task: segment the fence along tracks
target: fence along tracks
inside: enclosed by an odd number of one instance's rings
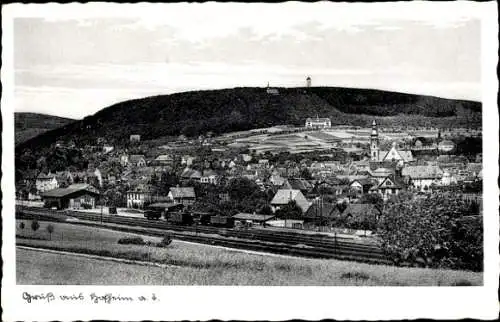
[[[307,235],[289,232],[269,231],[262,229],[239,230],[206,226],[180,226],[161,221],[151,221],[146,219],[120,216],[113,216],[90,213],[71,211],[62,212],[45,209],[17,206],[16,211],[16,218],[23,219],[31,219],[36,218],[40,220],[54,221],[108,228],[128,232],[145,234],[155,236],[163,236],[167,230],[172,234],[175,239],[199,243],[287,255],[314,258],[331,258],[381,264],[392,264],[377,245],[358,242],[349,238],[312,235]],[[69,216],[86,222],[73,221],[65,221]]]

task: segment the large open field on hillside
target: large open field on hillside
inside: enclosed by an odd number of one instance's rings
[[[338,140],[339,138],[326,131],[307,131],[309,132],[304,132],[289,134],[267,135],[257,135],[235,140],[239,143],[249,144],[249,149],[254,150],[259,154],[264,153],[267,151],[271,152],[282,151],[293,153],[309,152],[313,151],[330,150]]]
[[[52,284],[167,285],[274,285],[356,286],[361,285],[395,286],[438,285],[482,285],[482,274],[462,271],[440,270],[395,267],[334,260],[307,259],[255,253],[183,242],[174,240],[167,248],[159,248],[151,246],[117,244],[118,239],[132,234],[97,228],[58,223],[52,223],[55,229],[51,239],[45,229],[48,223],[42,222],[39,230],[35,233],[29,229],[29,221],[25,221],[26,227],[20,230],[18,220],[16,232],[18,245],[52,249],[142,261],[152,261],[169,266],[164,268],[99,260],[68,255],[54,254],[17,248],[16,252],[17,284]],[[142,236],[146,240],[159,241],[159,238]]]

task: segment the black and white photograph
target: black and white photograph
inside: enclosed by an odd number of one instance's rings
[[[17,4],[3,6],[2,67],[2,162],[4,295],[11,289],[12,298],[1,304],[12,319],[155,319],[141,310],[153,310],[159,319],[269,319],[333,317],[375,319],[387,316],[367,313],[400,304],[378,302],[410,296],[400,310],[394,308],[395,317],[493,318],[498,314],[498,124],[496,67],[498,46],[495,2],[407,3],[338,3],[324,2],[121,4],[104,3],[27,5]],[[404,309],[417,299],[434,310],[456,308],[454,312],[418,316],[419,309]],[[356,312],[361,304],[371,299],[366,312]],[[432,305],[433,301],[444,301],[441,308]],[[67,308],[56,314],[57,305]]]

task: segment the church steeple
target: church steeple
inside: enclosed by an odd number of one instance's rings
[[[375,120],[373,120],[372,125],[372,129],[370,137],[370,159],[373,161],[379,161],[379,141],[377,125]]]

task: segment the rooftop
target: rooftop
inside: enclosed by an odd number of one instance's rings
[[[403,168],[402,172],[402,176],[410,177],[414,179],[431,179],[438,178],[442,176],[443,172],[438,166],[429,166],[423,165],[421,166],[410,166]]]
[[[86,184],[74,184],[66,188],[58,188],[44,192],[42,195],[44,197],[64,197],[72,194],[78,192],[83,191],[88,192],[95,195],[99,195],[99,191],[90,185]]]
[[[329,122],[331,121],[330,118],[321,118],[318,117],[314,118],[308,118],[307,117],[306,122]]]
[[[172,197],[175,198],[195,198],[195,192],[193,187],[173,187],[169,189],[172,194]]]
[[[234,214],[233,218],[239,220],[243,220],[262,221],[267,221],[272,219],[276,216],[272,215],[257,214],[253,213],[254,214],[248,213],[239,213],[235,215]]]

